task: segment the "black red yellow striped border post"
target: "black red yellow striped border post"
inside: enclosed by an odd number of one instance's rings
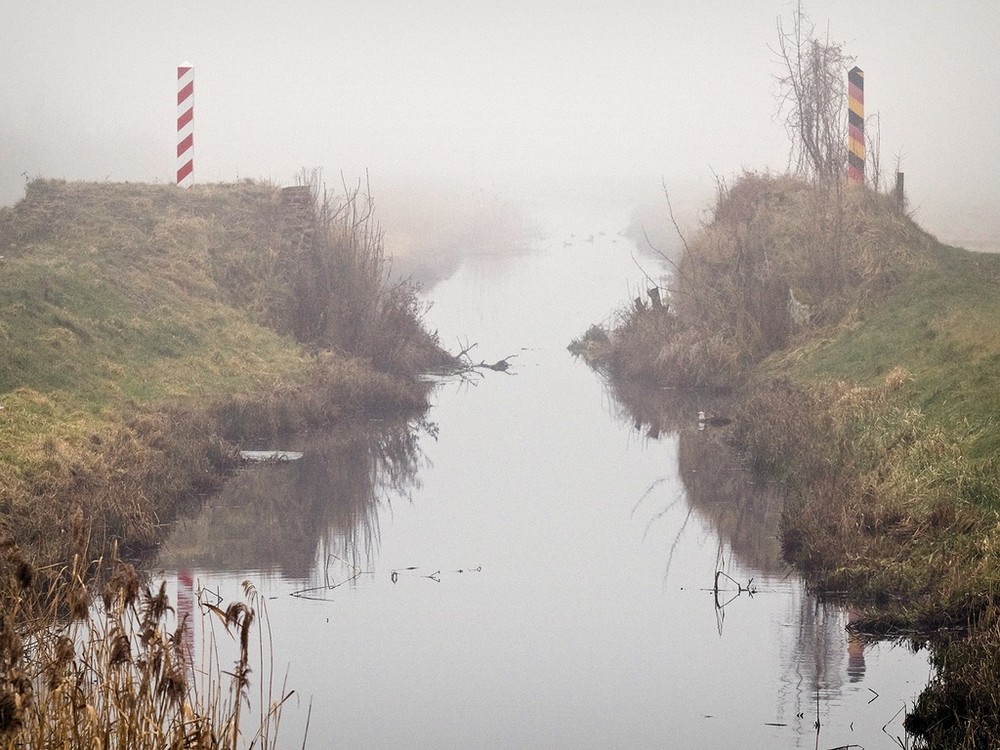
[[[178,186],[189,187],[193,180],[193,120],[194,98],[194,69],[189,63],[183,63],[177,70],[178,87],[177,94],[177,162],[176,182]]]
[[[849,141],[848,146],[848,177],[850,181],[860,184],[864,184],[865,162],[864,115],[864,78],[863,71],[856,66],[848,72],[848,103],[849,107],[848,120]]]

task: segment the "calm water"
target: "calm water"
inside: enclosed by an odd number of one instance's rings
[[[434,304],[426,319],[452,350],[475,343],[472,358],[492,362],[512,354],[512,371],[439,383],[425,421],[367,424],[271,446],[304,451],[303,460],[281,466],[255,466],[240,474],[197,517],[179,524],[159,563],[183,600],[200,587],[231,600],[248,579],[266,599],[276,677],[297,691],[282,713],[283,747],[300,747],[307,715],[309,748],[639,748],[832,747],[899,748],[903,713],[931,675],[925,655],[890,643],[861,643],[847,637],[848,611],[818,604],[780,561],[775,533],[780,501],[725,460],[710,432],[696,428],[697,397],[665,405],[645,393],[615,393],[566,351],[567,343],[644,287],[631,243],[622,237],[626,213],[556,210],[540,215],[543,233],[524,255],[473,257],[427,294]]]

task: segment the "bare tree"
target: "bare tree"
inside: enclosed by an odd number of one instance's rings
[[[847,72],[854,60],[843,53],[843,44],[818,39],[815,34],[815,27],[805,14],[800,1],[792,14],[791,29],[787,29],[780,17],[777,22],[778,48],[774,50],[783,68],[782,74],[776,77],[779,85],[778,100],[778,115],[783,120],[792,142],[790,165],[797,174],[825,181],[841,175],[847,154],[846,114],[847,110]]]

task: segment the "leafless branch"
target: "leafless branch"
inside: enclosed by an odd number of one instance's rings
[[[665,181],[661,180],[661,183],[666,201],[671,222],[686,252],[690,253],[690,249],[683,233],[680,228],[673,209],[668,190],[666,186]]]
[[[776,77],[778,84],[778,114],[783,120],[792,142],[789,163],[797,173],[823,180],[831,179],[841,174],[847,155],[846,122],[846,74],[854,59],[844,54],[842,45],[830,41],[828,33],[824,40],[816,38],[815,27],[805,14],[800,1],[792,14],[792,25],[789,31],[781,19],[777,19],[778,47],[772,50],[782,65],[783,73]]]

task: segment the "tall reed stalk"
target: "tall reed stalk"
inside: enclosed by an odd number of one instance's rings
[[[213,627],[201,628],[209,634],[203,663],[196,664],[187,635],[194,624],[178,617],[168,598],[165,582],[155,589],[143,584],[134,568],[113,552],[108,560],[87,561],[86,530],[80,512],[73,520],[77,551],[70,565],[57,571],[34,571],[9,536],[2,544],[3,553],[19,581],[20,594],[0,619],[0,748],[94,748],[232,750],[243,747],[273,747],[276,740],[281,706],[291,693],[275,698],[270,688],[261,687],[261,715],[251,720],[243,713],[250,704],[251,644],[257,619],[255,590],[248,584],[243,587],[247,599],[222,607],[199,601],[201,617],[220,621],[224,635],[238,645],[235,662],[223,668]],[[99,603],[93,603],[91,592],[97,580],[104,580]],[[271,676],[269,665],[259,665],[261,680]]]

